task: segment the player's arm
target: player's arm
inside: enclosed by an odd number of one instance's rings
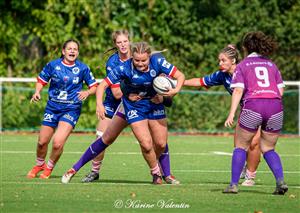
[[[123,96],[123,94],[120,87],[120,84],[114,84],[110,86],[111,90],[113,94],[114,98],[118,100],[119,99]]]
[[[92,86],[87,90],[82,91],[78,92],[78,99],[82,101],[82,100],[86,100],[84,99],[88,98],[88,96],[95,94],[97,88],[97,84],[96,84]]]
[[[177,80],[177,83],[175,88],[173,90],[172,88],[167,92],[164,94],[162,95],[166,96],[170,96],[172,97],[178,93],[183,85],[185,80],[185,76],[184,75],[181,71],[177,69],[175,73],[172,75],[170,76]]]
[[[32,96],[31,100],[29,101],[32,102],[36,102],[40,100],[41,98],[40,92],[41,92],[44,86],[44,84],[38,80],[37,84],[36,82],[35,92]]]
[[[243,95],[243,91],[244,89],[240,87],[235,87],[237,88],[234,88],[231,101],[231,105],[230,112],[224,124],[226,128],[227,127],[231,127],[233,125],[234,121],[235,114],[239,104]]]
[[[105,119],[105,108],[103,104],[103,99],[106,88],[111,84],[108,82],[106,77],[98,86],[96,90],[96,113],[99,120],[101,118],[102,120]]]
[[[191,79],[186,79],[184,82],[184,86],[200,87],[205,85],[204,84],[200,82],[203,81],[202,78],[193,78]]]

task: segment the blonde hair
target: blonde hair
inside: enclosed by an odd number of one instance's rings
[[[129,37],[129,32],[127,30],[123,29],[121,30],[117,30],[112,33],[111,36],[114,46],[114,47],[108,49],[102,54],[107,54],[109,52],[113,51],[117,51],[117,47],[115,47],[116,43],[116,41],[117,37],[121,35],[124,35],[129,38],[127,39],[130,40]]]
[[[159,53],[161,53],[167,51],[167,49],[164,49],[160,51],[154,50],[152,50],[152,47],[146,42],[135,42],[137,43],[132,43],[131,46],[131,52],[132,54],[137,53],[141,54],[146,53],[151,56],[152,55]]]

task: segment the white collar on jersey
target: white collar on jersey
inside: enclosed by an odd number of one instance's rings
[[[246,57],[257,57],[261,56],[261,55],[255,52],[253,52]]]

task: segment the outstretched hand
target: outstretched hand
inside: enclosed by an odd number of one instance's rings
[[[33,94],[31,99],[30,102],[30,103],[37,102],[41,99],[41,97],[40,93],[37,93],[37,92]]]

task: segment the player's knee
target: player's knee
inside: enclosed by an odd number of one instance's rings
[[[56,150],[62,150],[63,148],[63,144],[61,143],[56,143],[54,140],[53,145],[53,149]]]
[[[150,143],[146,144],[148,143],[144,143],[142,144],[141,142],[141,148],[142,152],[148,154],[146,153],[150,153],[153,148],[152,144]]]

